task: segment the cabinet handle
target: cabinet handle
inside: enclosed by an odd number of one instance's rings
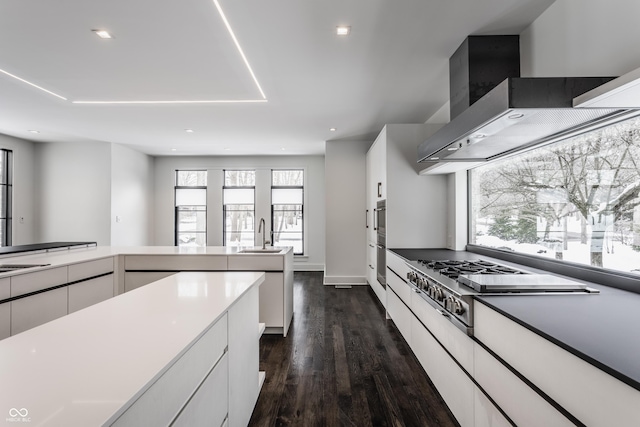
[[[376,215],[377,209],[374,208],[373,211],[373,224],[374,230],[375,232],[378,228],[377,223],[377,213]]]
[[[443,311],[439,309],[436,309],[437,312],[443,316],[448,318],[449,317],[451,316],[446,312]]]
[[[379,198],[382,197],[381,189],[382,183],[380,182],[378,182],[378,196]]]
[[[368,214],[369,210],[367,208],[365,216],[365,220],[366,228],[369,228],[368,221]]]
[[[375,246],[371,244],[369,244],[369,247],[374,248]]]
[[[370,265],[369,265],[370,269],[372,269],[373,271],[374,267]]]

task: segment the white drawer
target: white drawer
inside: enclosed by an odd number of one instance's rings
[[[390,288],[386,288],[387,311],[388,315],[394,322],[396,326],[409,345],[412,346],[411,324],[413,316],[410,310]]]
[[[82,279],[94,277],[102,274],[109,273],[114,271],[114,261],[112,256],[108,258],[100,259],[92,261],[69,265],[68,268],[68,281],[71,282],[82,280]]]
[[[560,405],[583,423],[590,426],[613,425],[619,426],[638,425],[638,409],[640,405],[640,392],[526,328],[495,311],[476,300],[474,307],[474,334],[477,339],[493,351],[526,378],[542,390]]]
[[[518,426],[534,426],[557,427],[574,426],[572,422],[559,412],[518,377],[510,371],[489,353],[479,345],[475,343],[475,379],[481,386]]]
[[[177,273],[175,272],[158,272],[151,271],[147,272],[124,272],[124,291],[127,292],[159,280]]]
[[[11,303],[2,303],[0,306],[0,340],[9,337],[11,334]]]
[[[67,283],[67,267],[62,267],[52,268],[35,272],[18,275],[11,277],[11,295],[12,297],[26,294],[32,292],[41,290]]]
[[[227,270],[227,255],[154,255],[150,256],[140,255],[127,255],[125,258],[125,270],[169,271],[222,271]]]
[[[114,297],[113,274],[84,281],[68,286],[68,312],[71,313]]]
[[[11,302],[11,336],[56,319],[68,314],[68,296],[67,287],[64,287],[41,293],[15,300]]]
[[[119,417],[112,425],[117,426],[154,426],[169,425],[185,405],[214,365],[221,359],[227,346],[227,316],[226,314],[211,328],[190,348]]]
[[[408,284],[397,276],[392,272],[388,272],[386,279],[387,281],[387,286],[391,287],[395,292],[404,302],[409,307],[411,303],[411,294],[413,291],[409,284]]]
[[[10,278],[2,278],[4,279],[0,279],[0,300],[8,299],[11,295],[10,280]]]
[[[391,270],[404,280],[407,280],[407,274],[411,269],[407,266],[406,261],[391,251],[387,250],[386,253],[386,258],[387,268]]]
[[[469,374],[473,375],[474,363],[474,344],[472,339],[460,330],[426,301],[418,293],[412,292],[410,307],[415,315],[464,368]]]
[[[223,422],[227,417],[228,411],[228,356],[227,352],[207,377],[202,385],[183,410],[172,425],[172,427],[217,426],[221,426]]]
[[[233,271],[284,271],[284,256],[280,255],[250,255],[242,254],[240,255],[230,255],[228,258],[228,270]]]

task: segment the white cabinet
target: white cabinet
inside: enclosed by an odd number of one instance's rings
[[[524,327],[477,301],[474,306],[475,338],[494,352],[508,364],[581,422],[587,425],[638,425],[638,409],[640,405],[640,392]],[[492,384],[488,377],[478,383]],[[544,425],[550,418],[546,416],[538,425]],[[503,396],[502,399],[510,400],[511,396]],[[500,396],[499,390],[495,390],[496,395]],[[476,375],[480,374],[478,366]]]
[[[10,302],[0,303],[0,340],[10,336],[10,312]],[[0,300],[4,300],[10,297],[10,278],[5,278],[0,280]]]
[[[386,200],[386,242],[388,248],[440,248],[446,246],[446,229],[441,225],[447,223],[447,205],[441,202],[447,198],[447,176],[419,176],[416,160],[417,146],[438,129],[438,126],[423,124],[389,124],[384,127],[367,154],[367,208],[372,213],[378,200]],[[372,219],[369,223],[369,241],[375,241],[375,233],[372,229]]]
[[[68,313],[74,312],[92,305],[106,300],[114,296],[114,278],[113,274],[107,275],[73,284],[68,287]]]
[[[421,323],[416,318],[412,316],[412,350],[442,397],[461,426],[473,426],[474,420],[474,383],[445,351]]]
[[[413,317],[408,308],[393,290],[389,285],[386,289],[387,311],[388,315],[394,322],[396,326],[409,345],[411,346],[412,341],[411,328],[411,321]]]
[[[0,304],[0,340],[9,337],[11,334],[11,303],[8,302]]]
[[[60,288],[15,300],[11,302],[11,335],[14,335],[63,316],[68,313],[68,296],[67,287]]]
[[[156,281],[172,275],[177,273],[172,271],[168,272],[159,272],[150,271],[146,272],[124,272],[124,291],[127,292]]]
[[[475,379],[492,398],[509,416],[517,426],[535,426],[542,425],[550,427],[568,427],[574,425],[572,422],[551,405],[489,353],[480,344],[475,344]],[[500,418],[496,415],[497,410],[491,405],[484,403],[476,408],[477,418],[483,420],[495,420]],[[491,423],[487,425],[495,425]]]
[[[229,385],[228,376],[228,354],[225,354],[223,357],[209,374],[197,392],[183,409],[180,414],[172,425],[172,427],[215,426],[221,426],[228,412],[228,389]]]
[[[114,272],[114,261],[113,257],[109,257],[101,259],[69,265],[68,268],[68,281],[70,283],[110,273]]]
[[[178,416],[182,409],[197,391],[199,387],[205,380],[211,370],[224,355],[228,340],[228,316],[225,314],[196,342],[133,403],[112,425],[120,427],[135,427],[145,425],[154,426],[169,425]],[[222,415],[221,419],[225,419],[226,411]]]
[[[474,387],[474,427],[511,427],[512,425],[487,397],[478,387]],[[528,421],[533,422],[537,425],[547,425],[543,423],[535,423],[535,418],[533,418]],[[526,406],[526,403],[520,402],[521,405]]]
[[[11,277],[11,296],[13,297],[22,295],[68,283],[67,282],[67,266],[61,267],[51,268],[31,273],[20,274]]]
[[[229,330],[228,335],[228,350],[230,355],[229,366],[229,426],[234,427],[242,427],[247,426],[259,395],[259,338],[258,317],[259,295],[258,288],[254,286],[234,305],[228,311]]]
[[[125,255],[125,271],[207,271],[222,271],[227,270],[227,256],[205,255],[198,255],[191,254],[187,255]]]
[[[284,328],[285,320],[283,315],[284,311],[284,290],[282,285],[283,281],[283,273],[277,273],[269,272],[265,274],[265,281],[260,285],[259,292],[260,297],[259,308],[259,322],[264,323],[266,328]]]

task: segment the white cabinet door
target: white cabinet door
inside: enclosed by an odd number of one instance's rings
[[[113,288],[114,274],[108,275],[88,280],[68,286],[69,298],[69,304],[68,311],[71,313],[108,299],[113,297]]]
[[[483,393],[475,386],[474,397],[474,410],[475,422],[474,427],[511,427],[512,425]],[[520,402],[521,406],[526,406],[528,402],[526,403]],[[547,424],[538,424],[542,426]]]
[[[104,274],[114,272],[114,258],[112,257],[105,258],[96,260],[69,265],[68,270],[68,279],[69,283],[82,280],[88,278],[95,277]]]
[[[67,287],[56,289],[20,299],[11,302],[11,334],[14,335],[66,315],[68,312],[68,292]]]
[[[284,277],[283,273],[266,273],[264,282],[260,285],[259,290],[260,299],[259,306],[259,323],[265,323],[265,327],[277,327],[282,328],[284,325]]]
[[[65,266],[42,270],[37,272],[21,274],[11,277],[11,296],[14,297],[68,283],[67,274],[68,268]]]
[[[532,426],[541,425],[551,427],[567,427],[575,425],[496,359],[476,342],[475,355],[475,379],[492,398],[518,426]],[[495,409],[485,403],[476,407],[476,419],[487,420],[496,419]]]
[[[10,327],[11,323],[11,317],[10,302],[0,304],[0,340],[8,337],[11,335],[11,331]]]
[[[386,290],[387,302],[387,313],[394,322],[396,326],[401,333],[405,340],[411,346],[412,342],[411,329],[411,319],[414,317],[407,307],[391,288],[387,286]]]
[[[124,287],[125,293],[140,287],[169,276],[174,274],[177,272],[154,272],[151,271],[147,272],[125,272]]]
[[[234,427],[247,426],[258,398],[259,390],[259,336],[258,319],[259,293],[257,288],[253,287],[234,305],[229,309],[228,316],[229,330],[228,334],[229,368],[229,426]]]
[[[473,426],[474,420],[474,383],[445,351],[417,319],[412,316],[411,332],[412,336],[412,350],[455,417],[461,426]]]
[[[227,416],[228,410],[228,354],[225,354],[212,371],[207,377],[204,382],[185,407],[172,425],[172,427],[217,426],[221,426]]]

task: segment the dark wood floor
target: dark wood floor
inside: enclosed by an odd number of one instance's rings
[[[331,286],[322,286],[322,272],[296,272],[294,276],[294,318],[288,336],[263,335],[260,344],[260,369],[266,371],[266,380],[251,419],[251,426],[454,426],[456,422],[391,320],[386,320],[384,310],[368,286],[359,286],[348,289],[336,289]]]

